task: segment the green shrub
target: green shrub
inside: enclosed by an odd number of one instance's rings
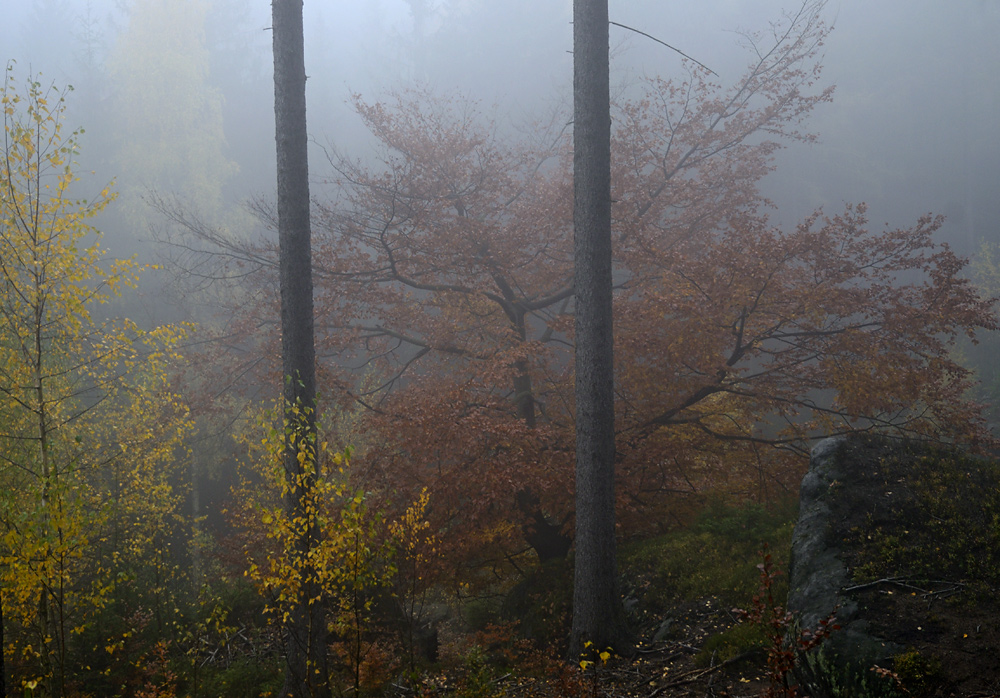
[[[276,659],[264,660],[247,658],[233,663],[229,668],[214,670],[203,670],[197,695],[206,698],[215,698],[222,696],[229,698],[265,698],[279,695],[282,684],[281,663]]]
[[[737,657],[755,649],[766,650],[768,640],[765,626],[758,623],[741,622],[706,640],[695,659],[696,666],[703,667],[724,662]]]
[[[933,696],[938,688],[944,681],[941,662],[934,657],[925,656],[915,649],[910,649],[894,658],[894,671],[909,695],[915,698],[921,698]]]
[[[461,614],[466,626],[470,631],[477,632],[486,629],[489,625],[498,623],[501,619],[502,605],[500,601],[494,597],[472,599],[465,602],[461,608]]]
[[[832,659],[822,646],[817,651],[804,654],[800,659],[809,676],[813,677],[814,684],[808,686],[809,694],[826,698],[910,698],[909,694],[891,677],[878,672],[871,667],[846,666],[843,662]]]
[[[698,516],[691,527],[623,546],[621,558],[628,577],[636,580],[644,597],[644,605],[658,612],[670,608],[678,601],[691,601],[710,596],[718,597],[725,605],[745,605],[757,590],[759,553],[765,546],[774,552],[774,562],[778,567],[785,568],[798,501],[791,499],[769,507],[754,503],[734,505],[719,501],[710,502]],[[775,593],[782,598],[787,591],[787,581],[783,577]]]
[[[455,694],[457,698],[495,698],[503,694],[496,680],[497,674],[495,668],[489,661],[481,647],[473,646],[464,658],[464,674],[458,684]]]

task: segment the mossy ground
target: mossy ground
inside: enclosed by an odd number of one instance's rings
[[[849,462],[857,464],[850,502],[833,515],[837,523],[833,534],[846,543],[846,561],[855,581],[855,594],[873,634],[908,648],[892,666],[911,696],[1000,696],[1000,629],[995,620],[1000,614],[1000,602],[995,591],[1000,587],[1000,465],[994,460],[968,456],[946,450],[879,440],[857,440],[847,445]]]
[[[657,537],[628,542],[619,549],[624,601],[640,648],[634,659],[613,659],[582,674],[574,663],[562,664],[575,672],[574,684],[564,682],[559,690],[543,685],[551,679],[527,676],[526,685],[520,685],[514,671],[507,677],[505,688],[496,695],[561,696],[565,695],[646,696],[656,690],[658,695],[705,695],[691,690],[713,686],[713,690],[738,690],[730,695],[754,695],[763,686],[766,634],[759,625],[740,622],[736,607],[748,608],[759,586],[761,552],[768,549],[778,567],[786,567],[797,502],[792,498],[769,505],[728,503],[721,500],[708,501],[689,525]],[[517,632],[551,651],[553,659],[560,662],[568,629],[572,568],[569,562],[549,563],[514,591],[504,608],[506,620],[517,620]],[[787,582],[782,576],[774,590],[782,604],[787,590]],[[494,652],[499,648],[492,636]]]

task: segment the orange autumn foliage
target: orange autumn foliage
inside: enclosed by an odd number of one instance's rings
[[[652,514],[670,493],[720,489],[758,496],[792,485],[812,438],[858,430],[880,430],[919,438],[973,441],[985,437],[977,406],[964,398],[971,377],[950,355],[955,338],[996,326],[990,303],[961,276],[964,262],[933,238],[941,219],[924,215],[910,228],[870,230],[863,203],[833,215],[817,212],[789,231],[771,225],[759,186],[783,143],[813,140],[801,127],[813,108],[832,99],[832,89],[819,87],[816,57],[828,28],[814,14],[802,13],[768,45],[759,37],[754,61],[742,79],[726,87],[693,66],[684,79],[649,78],[628,89],[613,107],[613,209],[619,517],[626,531],[657,523]],[[372,103],[356,96],[354,105],[376,142],[377,157],[367,163],[332,154],[331,196],[314,214],[318,354],[327,396],[346,396],[359,409],[351,422],[359,479],[403,507],[424,487],[430,493],[429,513],[447,559],[482,568],[515,560],[533,531],[570,532],[573,500],[572,156],[565,130],[556,120],[529,133],[506,134],[476,103],[415,88]],[[253,271],[249,293],[270,303],[272,244],[225,244],[229,273]],[[257,301],[236,315],[246,328],[264,326],[273,305]]]

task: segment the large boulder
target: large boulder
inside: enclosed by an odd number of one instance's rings
[[[866,511],[871,505],[874,485],[866,476],[871,472],[864,460],[876,452],[863,441],[840,437],[823,440],[812,451],[809,469],[801,484],[799,517],[793,535],[790,563],[788,608],[797,618],[796,635],[803,630],[815,629],[821,621],[833,615],[839,628],[818,647],[798,657],[795,670],[796,677],[813,697],[892,695],[895,691],[891,681],[872,671],[872,667],[892,668],[892,658],[905,648],[872,634],[867,621],[861,616],[856,598],[846,590],[852,588],[852,578],[847,565],[840,522],[851,512]]]

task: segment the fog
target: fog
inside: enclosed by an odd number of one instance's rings
[[[990,304],[951,272],[962,266],[944,252],[931,260],[945,271],[924,288],[920,255],[891,266],[904,234],[841,255],[857,265],[843,282],[822,265],[849,246],[838,227],[802,253],[748,214],[755,193],[747,171],[764,171],[752,152],[730,149],[724,169],[698,169],[697,177],[737,192],[735,207],[710,213],[718,191],[679,195],[647,238],[668,241],[648,255],[632,230],[633,259],[619,279],[653,279],[621,313],[627,368],[618,399],[628,499],[626,526],[652,531],[662,511],[644,501],[718,490],[764,499],[798,478],[810,438],[857,428],[979,439],[978,405],[965,400],[960,361],[977,364],[991,404],[988,426],[1000,434],[1000,375],[993,373],[997,337],[974,354],[958,337],[994,325]],[[574,419],[569,310],[574,290],[568,180],[508,189],[503,173],[539,181],[536,152],[498,156],[492,164],[477,130],[456,152],[442,147],[427,171],[446,161],[501,182],[461,224],[464,237],[449,251],[445,227],[467,191],[459,186],[426,196],[404,162],[396,190],[374,175],[341,197],[346,209],[372,191],[370,207],[327,211],[314,239],[341,268],[317,261],[318,354],[329,399],[331,446],[357,448],[360,482],[381,478],[403,512],[428,478],[440,532],[524,552],[521,523],[545,526],[561,539],[574,510],[569,486]],[[206,531],[256,524],[261,508],[223,520],[223,504],[237,480],[250,489],[261,474],[229,459],[229,432],[242,431],[247,466],[265,465],[269,457],[254,430],[271,419],[261,407],[279,382],[278,296],[271,248],[224,244],[257,236],[264,227],[247,204],[266,214],[276,188],[270,6],[267,0],[6,0],[0,30],[0,51],[17,90],[26,76],[67,92],[66,127],[80,132],[73,198],[90,199],[112,180],[119,199],[95,219],[112,256],[154,261],[191,251],[163,242],[178,228],[164,210],[196,222],[219,257],[189,253],[209,280],[185,297],[168,271],[154,271],[96,314],[129,316],[143,328],[218,313],[185,338],[177,382],[199,423],[175,429],[194,457],[163,456],[190,491],[191,519],[210,511]],[[823,16],[834,28],[821,48],[823,71],[811,95],[836,85],[832,102],[819,103],[802,128],[818,141],[786,143],[762,185],[769,220],[787,230],[820,209],[832,215],[864,201],[872,228],[910,228],[927,213],[947,216],[936,237],[967,257],[981,254],[983,243],[1000,243],[1000,40],[1000,0],[826,0]],[[311,194],[322,203],[336,196],[330,148],[366,166],[379,147],[351,106],[355,96],[369,103],[410,86],[477,102],[501,134],[515,137],[534,121],[567,124],[572,111],[572,0],[304,0]],[[630,97],[645,76],[687,79],[696,60],[725,88],[738,82],[768,36],[804,0],[609,0],[612,91]],[[453,284],[447,273],[492,278],[503,296]],[[197,293],[225,274],[245,280],[216,295]],[[721,235],[708,256],[699,233],[727,227],[744,235]],[[385,241],[394,225],[414,228],[405,248]],[[398,199],[433,200],[424,211],[395,213]],[[753,314],[768,316],[759,338],[743,332]],[[705,291],[721,266],[738,282]],[[474,564],[447,562],[457,569],[474,569],[496,553],[476,551]],[[772,284],[764,263],[773,262],[791,281]],[[655,186],[635,177],[635,205]],[[481,229],[517,253],[490,250]],[[397,269],[396,249],[414,265],[415,275]],[[192,543],[191,566],[199,576],[201,542]],[[105,440],[122,452],[116,420]],[[114,653],[103,639],[93,645],[104,660]],[[190,658],[205,652],[198,629]],[[146,412],[121,409],[139,425]],[[636,158],[644,174],[661,166]],[[508,265],[502,277],[487,252]],[[774,294],[774,311],[758,300]]]
[[[837,85],[834,102],[817,109],[808,126],[822,138],[815,146],[794,145],[780,154],[778,170],[766,182],[766,193],[778,205],[773,218],[787,225],[820,206],[838,208],[842,202],[868,201],[873,224],[905,225],[924,212],[944,213],[949,219],[942,232],[959,250],[970,254],[982,240],[994,240],[1000,207],[994,194],[1000,174],[1000,141],[995,132],[1000,93],[999,3],[992,0],[844,2],[828,2],[826,16],[836,26],[825,46],[823,83]],[[568,104],[571,81],[571,1],[539,3],[528,0],[373,0],[362,3],[305,2],[305,12],[310,134],[314,139],[363,156],[368,142],[348,104],[351,92],[373,99],[391,89],[416,82],[477,98],[514,124]],[[116,178],[120,190],[177,189],[149,173],[138,181],[122,161],[119,124],[123,105],[116,97],[121,64],[138,58],[118,53],[136,8],[150,4],[141,0],[36,0],[7,7],[0,35],[4,57],[16,60],[16,71],[34,73],[61,86],[73,83],[70,120],[88,131],[82,141],[82,163],[101,179]],[[205,85],[221,97],[223,155],[236,166],[222,191],[230,205],[273,188],[273,118],[271,105],[269,3],[244,0],[187,0],[178,6],[200,9],[157,28],[161,33],[178,32],[206,48]],[[767,30],[794,2],[713,0],[695,4],[660,0],[631,0],[611,3],[611,20],[658,37],[714,70],[723,84],[736,80],[750,56],[742,33]],[[612,26],[613,79],[618,87],[641,75],[684,76],[679,54],[638,34]],[[141,92],[129,95],[128,108],[138,109],[162,90],[152,73]],[[325,170],[321,151],[315,150],[311,161],[318,180]],[[183,24],[184,17],[203,18],[200,27]],[[132,220],[128,237],[145,237]]]

